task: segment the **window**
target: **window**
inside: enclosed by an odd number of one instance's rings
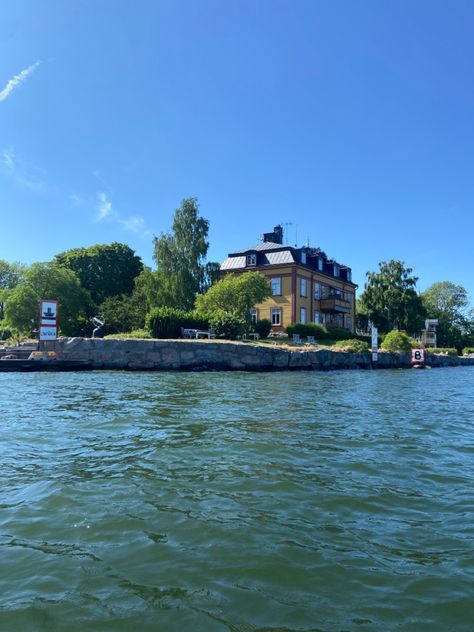
[[[303,297],[307,297],[307,280],[303,278],[301,278],[300,281],[300,296]]]
[[[252,308],[249,310],[251,321],[251,322],[256,323],[258,319],[258,311],[256,308]]]
[[[325,325],[327,321],[326,315],[327,314],[323,312],[321,315],[321,322],[324,326]]]
[[[281,295],[281,278],[279,277],[275,277],[271,279],[271,289],[272,295]]]
[[[352,330],[352,317],[350,316],[346,316],[346,327],[348,330]]]
[[[333,265],[333,275],[336,277],[340,276],[339,275],[339,267],[336,263],[334,264]]]
[[[315,324],[319,324],[320,322],[320,312],[319,310],[315,310],[314,313],[314,322]]]
[[[319,300],[320,296],[320,287],[319,283],[315,282],[314,285],[314,298]]]
[[[247,266],[256,266],[257,262],[257,258],[256,254],[249,254],[251,255],[247,255]]]
[[[302,307],[300,309],[300,323],[302,324],[306,324],[306,308]]]
[[[302,264],[306,264],[307,260],[306,259],[306,251],[302,251],[301,254],[301,262]]]
[[[323,261],[322,257],[319,257],[318,260],[318,270],[321,271],[323,270]]]
[[[351,270],[349,267],[347,270],[347,281],[350,282],[352,281],[352,275]]]
[[[321,298],[323,299],[327,298],[327,286],[323,285],[321,285]]]
[[[276,326],[281,325],[281,308],[271,308],[270,313],[272,326]]]

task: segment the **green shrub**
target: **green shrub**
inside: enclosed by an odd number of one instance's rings
[[[462,353],[463,355],[474,354],[474,347],[467,347],[463,349]]]
[[[458,354],[457,349],[455,348],[426,348],[426,352],[434,354],[446,354],[452,356],[457,356]]]
[[[187,315],[184,311],[175,308],[165,307],[159,307],[151,310],[146,316],[145,327],[148,332],[155,338],[165,339],[168,338],[178,338],[181,334],[181,324]]]
[[[410,352],[410,349],[418,347],[418,343],[412,339],[409,335],[403,332],[397,330],[393,330],[386,334],[380,346],[382,350],[393,352],[402,351]]]
[[[137,329],[126,333],[122,333],[110,334],[103,337],[106,339],[151,339],[151,335],[147,330],[143,329]]]
[[[225,339],[234,340],[245,332],[245,320],[224,312],[218,312],[213,316],[212,316],[209,323],[211,327],[215,329],[216,337]]]
[[[326,328],[326,327],[320,324],[308,324],[297,323],[286,326],[286,333],[290,336],[294,334],[298,334],[303,337],[312,336],[319,339],[326,339],[330,337],[330,334]]]
[[[152,310],[146,315],[146,330],[151,337],[163,339],[166,338],[177,338],[181,337],[181,328],[188,328],[206,330],[208,329],[208,322],[201,318],[197,318],[193,311],[189,313],[175,308],[165,307],[159,307]]]
[[[261,319],[256,322],[253,327],[254,331],[259,334],[260,338],[267,338],[271,330],[271,322],[267,319]]]
[[[1,341],[5,341],[11,338],[13,334],[12,330],[8,328],[0,328],[0,339]]]
[[[363,341],[356,339],[350,339],[346,340],[340,340],[332,347],[336,350],[340,350],[354,353],[369,352],[369,346],[368,342]]]

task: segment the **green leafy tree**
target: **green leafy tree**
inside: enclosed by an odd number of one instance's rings
[[[463,347],[474,330],[474,319],[468,310],[468,296],[464,287],[448,281],[444,281],[433,284],[421,295],[423,303],[429,317],[438,319],[437,336],[437,343],[439,347],[455,347],[459,349]]]
[[[29,284],[21,284],[9,292],[5,305],[5,322],[13,329],[21,334],[30,335],[33,329],[38,325],[39,309],[39,298],[37,293]]]
[[[269,282],[260,272],[247,272],[239,275],[228,274],[221,280],[216,283],[204,294],[198,296],[196,300],[196,312],[209,320],[216,314],[223,313],[231,315],[245,322],[247,332],[251,326],[250,309],[271,295]]]
[[[0,320],[3,320],[4,316],[4,304],[9,291],[16,287],[23,279],[27,266],[19,263],[11,263],[0,259]]]
[[[192,309],[196,296],[202,289],[206,281],[205,259],[209,245],[208,241],[209,221],[199,216],[198,202],[196,198],[188,198],[183,201],[180,207],[175,211],[171,234],[162,234],[154,239],[154,258],[157,264],[157,297],[157,306],[164,306],[173,307],[187,311]]]
[[[129,246],[125,244],[115,242],[111,244],[99,244],[86,248],[77,248],[66,251],[55,256],[54,263],[62,267],[73,271],[79,278],[82,287],[89,292],[95,304],[99,305],[107,298],[112,296],[129,295],[133,293],[135,279],[143,269],[143,264],[141,260]]]
[[[405,330],[411,333],[417,333],[423,326],[426,312],[420,297],[416,291],[416,283],[418,278],[412,275],[412,268],[405,268],[404,262],[396,260],[379,262],[379,272],[367,272],[367,281],[360,299],[360,306],[369,319],[384,333],[395,327],[400,330]]]
[[[132,332],[134,330],[143,328],[145,324],[145,319],[147,311],[146,306],[135,293],[131,296],[126,295],[109,297],[99,306],[99,311],[105,321],[105,327],[107,334]]]
[[[38,326],[39,314],[39,304],[41,299],[54,299],[59,301],[59,330],[64,335],[83,335],[89,327],[89,319],[92,308],[92,302],[89,293],[81,287],[79,279],[75,273],[52,263],[35,263],[26,271],[23,282],[10,291],[6,299],[5,314],[5,321],[20,333],[29,334],[34,326]]]
[[[419,345],[409,336],[404,332],[396,330],[387,333],[382,342],[380,346],[382,350],[393,352],[403,351],[407,352]]]
[[[18,263],[11,263],[0,259],[0,290],[11,289],[15,288],[23,279],[27,268],[25,265]]]

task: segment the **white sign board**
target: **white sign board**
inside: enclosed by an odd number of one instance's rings
[[[425,349],[421,348],[416,348],[411,350],[411,364],[414,365],[424,365],[425,363],[426,357],[426,353]]]
[[[39,340],[42,341],[53,341],[57,339],[57,330],[56,326],[50,327],[52,326],[45,326],[41,325],[39,331]]]
[[[42,300],[40,310],[40,325],[51,326],[57,327],[58,309],[58,302],[51,300]]]
[[[371,337],[372,351],[377,351],[378,347],[378,331],[376,327],[372,326],[371,333]]]

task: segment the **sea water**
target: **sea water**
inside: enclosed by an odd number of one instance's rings
[[[263,373],[130,373],[120,372],[0,374],[0,631],[188,631],[195,632],[317,631],[473,631],[474,621],[474,367],[429,370]]]

